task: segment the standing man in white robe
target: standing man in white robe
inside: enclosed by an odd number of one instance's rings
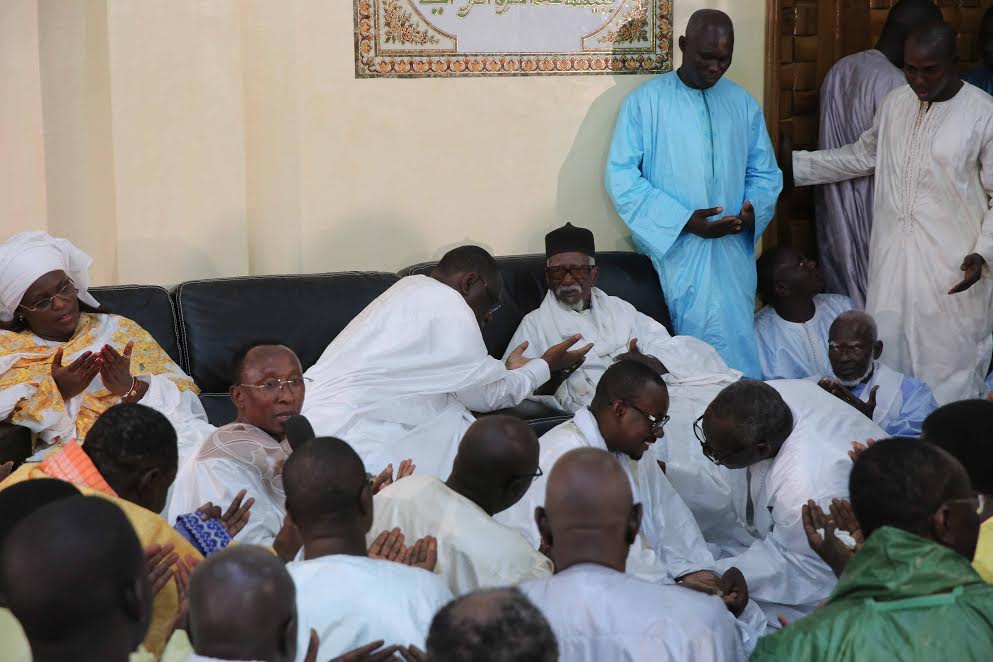
[[[319,435],[334,435],[348,440],[369,467],[383,467],[397,457],[411,458],[421,472],[441,478],[449,474],[461,438],[474,420],[473,411],[486,412],[517,405],[550,378],[550,371],[559,371],[581,362],[590,345],[570,352],[577,339],[568,338],[546,351],[540,359],[527,361],[519,347],[505,363],[488,355],[480,330],[500,305],[502,282],[495,260],[482,247],[462,246],[446,253],[430,276],[415,275],[404,278],[375,300],[340,333],[305,375],[311,380],[302,411]]]
[[[556,373],[537,392],[534,398],[575,413],[590,405],[602,374],[617,361],[627,359],[644,363],[665,379],[670,397],[666,436],[649,451],[649,457],[663,461],[668,479],[690,509],[708,541],[716,544],[735,539],[736,520],[731,505],[731,473],[700,456],[692,424],[722,388],[741,378],[741,373],[728,367],[718,353],[707,343],[689,336],[671,336],[662,324],[636,310],[632,305],[597,288],[598,275],[593,232],[567,224],[545,235],[548,291],[539,308],[525,316],[510,343],[507,353],[527,341],[524,357],[537,357],[562,340],[577,334],[594,346],[578,369]]]
[[[283,467],[288,516],[303,540],[303,559],[286,565],[296,587],[298,630],[297,661],[304,662],[311,628],[317,632],[320,642],[317,659],[328,660],[374,641],[383,640],[387,646],[416,646],[423,651],[431,621],[437,611],[451,600],[452,596],[443,579],[427,569],[370,557],[365,539],[373,520],[373,494],[362,460],[348,444],[338,439],[317,437],[298,446]]]
[[[556,575],[524,583],[520,588],[542,610],[557,635],[562,659],[571,662],[598,662],[616,659],[632,662],[738,661],[747,657],[735,621],[720,599],[680,587],[647,582],[625,572],[629,547],[636,542],[641,522],[641,504],[634,503],[627,475],[607,451],[583,447],[564,454],[550,471],[544,505],[538,508],[536,518],[544,544],[555,563]],[[736,595],[741,607],[747,602],[747,595]]]
[[[875,114],[890,91],[907,83],[902,70],[904,44],[907,34],[930,21],[941,20],[941,11],[929,0],[900,0],[890,10],[878,41],[873,48],[846,56],[832,65],[820,89],[820,115],[818,148],[822,150],[839,148],[854,142],[872,126]],[[828,290],[846,295],[860,308],[864,307],[868,278],[868,256],[873,204],[873,179],[871,175],[845,181],[821,185],[815,190],[817,243],[819,258]],[[771,378],[790,378],[794,376],[779,375]]]
[[[993,257],[993,213],[990,208],[990,195],[993,191],[993,97],[958,79],[955,31],[949,24],[937,24],[910,34],[905,46],[904,67],[909,85],[892,91],[877,114],[874,125],[856,143],[833,150],[793,153],[792,168],[798,185],[841,181],[875,172],[874,226],[870,243],[870,275],[866,309],[876,321],[885,347],[885,361],[895,369],[928,382],[939,404],[983,396],[986,391],[983,383],[993,352],[993,279],[984,273]]]
[[[827,374],[830,367],[827,351],[827,340],[830,327],[837,316],[856,307],[848,296],[824,293],[824,278],[816,263],[789,246],[779,245],[764,252],[757,262],[758,280],[758,292],[766,305],[755,314],[755,330],[763,379],[800,379]]]
[[[515,585],[525,580],[551,575],[551,561],[537,550],[519,531],[496,522],[492,516],[507,509],[522,498],[536,477],[540,476],[538,440],[529,425],[519,418],[495,415],[478,419],[467,431],[459,447],[452,472],[445,482],[422,473],[398,480],[375,495],[372,533],[399,528],[406,540],[436,537],[438,541],[436,573],[445,579],[454,595],[459,596],[479,589]],[[371,533],[366,542],[373,543]]]
[[[883,349],[875,322],[868,314],[860,311],[849,311],[839,316],[831,326],[829,341],[829,353],[833,374],[818,381],[820,386],[871,419],[891,437],[920,437],[924,420],[938,407],[929,387],[924,381],[898,373],[878,361]]]
[[[873,422],[810,381],[785,380],[766,383],[744,379],[722,391],[701,418],[698,433],[703,453],[715,463],[746,473],[745,518],[756,540],[741,554],[716,561],[718,572],[735,566],[745,575],[751,596],[765,611],[771,625],[775,626],[780,615],[792,621],[812,611],[819,602],[828,596],[837,580],[829,567],[811,550],[802,526],[801,508],[810,498],[826,509],[832,498],[847,498],[851,461],[848,455],[852,440],[876,439],[885,434]]]
[[[207,502],[227,504],[243,489],[255,499],[251,518],[237,537],[238,543],[271,546],[285,519],[285,493],[281,474],[283,465],[292,450],[286,440],[285,421],[300,412],[305,394],[303,372],[299,359],[290,348],[280,345],[257,343],[240,350],[233,361],[233,384],[230,389],[230,396],[238,412],[235,422],[219,428],[196,447],[190,457],[179,469],[172,491],[167,519],[173,523],[178,515],[194,511],[201,504]]]

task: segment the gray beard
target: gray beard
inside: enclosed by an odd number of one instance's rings
[[[852,380],[845,380],[838,378],[836,374],[835,377],[838,381],[840,383],[847,388],[851,389],[857,386],[873,374],[875,366],[875,361],[871,361],[868,365],[863,375],[862,376]]]
[[[569,293],[574,292],[582,292],[581,287],[577,287],[575,288],[559,288],[558,290],[552,291],[559,305],[568,310],[571,310],[577,312],[583,312],[589,307],[587,303],[581,299],[575,304],[571,304],[563,302],[558,293],[563,292]]]

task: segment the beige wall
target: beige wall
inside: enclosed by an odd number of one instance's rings
[[[620,100],[645,77],[611,76],[404,80],[355,80],[352,47],[352,3],[345,0],[6,0],[0,4],[0,75],[14,69],[14,104],[0,104],[0,137],[14,141],[14,150],[0,150],[0,215],[5,233],[28,227],[47,228],[75,239],[97,257],[97,282],[171,282],[218,275],[356,269],[391,269],[439,256],[447,247],[471,240],[501,254],[541,251],[544,232],[567,219],[594,229],[601,249],[628,249],[627,233],[602,189],[603,163]],[[706,5],[726,9],[737,23],[736,58],[729,75],[762,99],[765,1],[761,0],[674,0],[677,35],[693,11]]]

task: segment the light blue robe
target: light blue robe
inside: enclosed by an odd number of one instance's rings
[[[755,379],[761,376],[753,326],[756,281],[755,244],[773,216],[783,183],[762,113],[756,101],[742,88],[724,77],[713,87],[704,91],[688,88],[674,71],[647,82],[630,94],[622,105],[609,154],[604,182],[619,214],[630,229],[637,249],[651,258],[658,273],[677,334],[695,336],[716,348],[728,365]],[[722,216],[737,214],[747,199],[755,208],[755,231],[708,240],[682,231],[694,210],[723,206]]]
[[[755,330],[762,376],[764,380],[783,379],[802,379],[817,375],[832,374],[828,354],[828,339],[831,325],[840,314],[855,308],[853,301],[848,296],[832,294],[819,294],[814,297],[815,315],[805,323],[789,322],[780,317],[772,306],[765,306],[755,314]]]
[[[890,414],[878,424],[891,436],[920,437],[924,420],[938,407],[931,390],[925,382],[905,375],[900,387],[902,403],[897,414]],[[850,390],[855,396],[861,398],[867,384],[860,384]]]

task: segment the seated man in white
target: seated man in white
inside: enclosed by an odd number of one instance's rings
[[[756,539],[742,554],[716,561],[718,571],[732,567],[740,569],[748,583],[751,598],[766,610],[770,625],[775,627],[780,615],[792,621],[811,612],[832,590],[837,580],[828,566],[811,550],[802,526],[801,508],[810,498],[827,510],[832,498],[847,498],[851,461],[848,455],[853,440],[877,439],[886,434],[873,422],[808,380],[757,381],[744,379],[722,391],[699,420],[698,433],[703,452],[711,461],[746,474],[747,491],[742,496],[747,523]]]
[[[300,412],[304,400],[305,386],[301,364],[294,352],[285,346],[267,343],[251,344],[237,352],[233,364],[230,396],[238,412],[235,422],[219,428],[197,446],[178,471],[169,504],[168,519],[172,523],[179,514],[192,512],[202,503],[229,504],[242,488],[255,500],[250,520],[237,537],[239,543],[271,546],[282,525],[285,514],[285,495],[281,473],[283,464],[291,452],[286,439],[285,421]]]
[[[884,345],[878,337],[877,325],[871,316],[861,311],[848,311],[840,315],[830,327],[828,349],[833,374],[819,380],[820,386],[871,419],[891,437],[920,437],[924,419],[938,407],[931,390],[925,382],[899,373],[879,362]]]
[[[396,481],[375,496],[373,532],[399,528],[407,540],[435,536],[438,541],[436,573],[444,578],[455,596],[462,595],[482,588],[515,585],[525,580],[549,575],[553,569],[550,560],[533,547],[520,532],[494,521],[493,516],[518,502],[539,474],[539,440],[523,420],[507,416],[486,416],[475,422],[462,439],[453,469],[446,482],[427,475],[416,475]]]
[[[543,542],[555,564],[556,575],[523,583],[520,588],[542,611],[556,634],[562,659],[571,662],[597,662],[616,659],[636,662],[739,661],[747,657],[734,619],[720,599],[677,586],[650,583],[625,572],[629,548],[637,539],[642,513],[640,504],[635,504],[625,472],[608,452],[592,448],[579,448],[564,454],[550,471],[543,507],[538,508],[536,518]],[[742,608],[747,600],[746,594],[734,595]]]
[[[641,361],[663,376],[671,397],[666,438],[654,446],[648,455],[665,463],[668,479],[693,513],[707,541],[719,544],[735,540],[736,523],[730,504],[729,471],[711,464],[699,455],[692,424],[722,388],[740,379],[741,373],[728,367],[714,348],[699,339],[687,336],[672,337],[664,326],[622,299],[608,295],[596,287],[598,277],[593,232],[567,224],[545,235],[547,293],[539,308],[525,316],[510,343],[507,356],[524,342],[529,343],[523,355],[534,358],[563,339],[577,334],[594,346],[578,369],[556,372],[533,396],[549,405],[576,412],[590,405],[597,385],[605,370],[620,358]]]
[[[838,314],[856,308],[848,296],[823,293],[824,281],[815,261],[810,260],[791,247],[780,245],[763,252],[757,263],[758,293],[766,305],[756,313],[755,327],[760,363],[764,379],[801,379],[827,374],[830,368],[827,352],[827,339],[830,326]]]
[[[310,630],[316,630],[320,643],[317,660],[329,660],[371,642],[382,640],[387,645],[416,646],[423,651],[431,621],[437,611],[453,598],[442,578],[427,570],[390,561],[368,558],[366,536],[373,522],[373,494],[362,461],[351,447],[340,439],[319,437],[305,442],[296,448],[284,466],[284,481],[288,519],[295,525],[303,542],[303,560],[291,562],[286,567],[295,582],[298,626],[297,660],[302,661],[307,650]]]
[[[627,560],[627,572],[648,581],[669,584],[677,581],[697,590],[719,590],[740,577],[726,568],[722,577],[715,573],[716,564],[692,516],[655,461],[642,458],[653,443],[663,436],[669,402],[666,384],[658,373],[639,362],[624,360],[613,365],[604,372],[590,407],[580,410],[573,419],[551,430],[540,438],[540,465],[546,474],[564,454],[576,448],[594,448],[610,452],[629,479],[635,500],[642,503],[644,518]],[[536,548],[540,543],[540,535],[534,519],[535,508],[543,505],[546,493],[547,474],[538,477],[526,494],[517,504],[496,516],[497,520],[520,529]],[[749,627],[759,631],[765,627],[764,617],[753,603],[743,616]]]
[[[462,246],[446,253],[430,276],[414,275],[402,279],[369,305],[332,342],[306,375],[310,380],[303,411],[318,434],[347,438],[369,467],[383,467],[396,457],[411,458],[421,472],[438,477],[447,476],[462,436],[475,419],[471,411],[486,412],[517,405],[548,379],[551,371],[559,371],[579,363],[590,346],[570,352],[577,339],[567,339],[546,351],[539,360],[525,360],[518,352],[504,363],[488,355],[480,330],[499,306],[502,282],[495,260],[482,247]]]

